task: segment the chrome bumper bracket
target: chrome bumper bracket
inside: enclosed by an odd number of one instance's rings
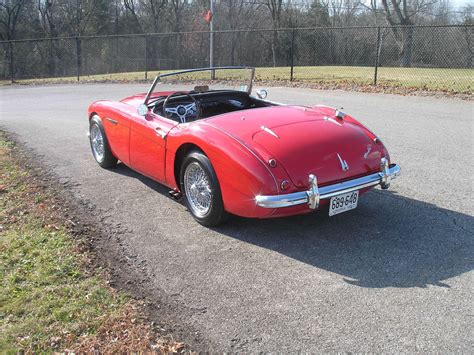
[[[309,184],[310,188],[307,192],[308,198],[308,204],[311,209],[315,209],[318,208],[320,200],[320,196],[318,187],[317,182],[317,178],[315,175],[311,174],[309,176]]]

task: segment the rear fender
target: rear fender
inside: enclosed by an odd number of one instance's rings
[[[168,185],[179,190],[179,177],[175,173],[175,164],[180,164],[176,159],[178,150],[185,144],[191,144],[197,147],[209,158],[217,176],[222,194],[225,211],[244,217],[264,217],[271,214],[273,210],[266,210],[257,206],[255,202],[255,196],[261,194],[278,194],[278,187],[274,177],[268,168],[254,152],[235,139],[205,123],[195,123],[188,126],[176,126],[167,138],[166,171],[166,180]],[[180,168],[176,171],[179,173]]]
[[[390,157],[387,150],[380,139],[370,130],[356,119],[350,115],[344,112],[345,115],[343,119],[345,122],[349,122],[362,128],[366,134],[374,143],[376,145],[383,151],[383,155],[390,161]],[[329,106],[322,105],[318,105],[313,108],[318,110],[325,115],[334,119],[338,119],[335,115],[337,109]]]

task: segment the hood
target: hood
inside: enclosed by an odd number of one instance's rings
[[[241,111],[217,116],[206,121],[211,124],[217,126],[226,131],[244,144],[253,149],[267,162],[273,158],[286,172],[288,176],[296,187],[307,187],[309,174],[315,174],[320,185],[346,180],[358,176],[364,175],[379,169],[380,159],[386,154],[382,143],[376,144],[368,134],[366,129],[353,119],[349,121],[327,116],[327,110],[295,106],[281,106]]]

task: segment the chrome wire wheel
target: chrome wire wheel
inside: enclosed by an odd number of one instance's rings
[[[189,205],[192,210],[193,214],[200,218],[206,216],[209,212],[212,206],[212,202],[213,194],[208,176],[200,164],[196,162],[192,162],[186,167],[184,175],[184,182],[185,192]]]
[[[100,128],[97,124],[93,124],[91,127],[90,134],[90,139],[93,152],[95,158],[98,162],[102,162],[104,160],[105,150],[104,143],[104,139]]]

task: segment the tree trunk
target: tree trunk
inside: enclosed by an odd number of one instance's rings
[[[48,73],[49,77],[54,77],[55,75],[55,66],[56,68],[55,61],[55,55],[54,40],[50,40],[49,42],[48,59],[47,67],[48,69]]]
[[[236,41],[236,37],[234,32],[232,32],[231,37],[231,65],[234,66],[235,64],[235,57]]]
[[[273,67],[276,67],[277,65],[277,58],[278,37],[278,33],[275,29],[272,34],[272,38],[271,47],[273,63]]]
[[[400,67],[411,67],[412,56],[413,40],[413,36],[414,28],[411,26],[402,28],[402,35],[400,49]]]

